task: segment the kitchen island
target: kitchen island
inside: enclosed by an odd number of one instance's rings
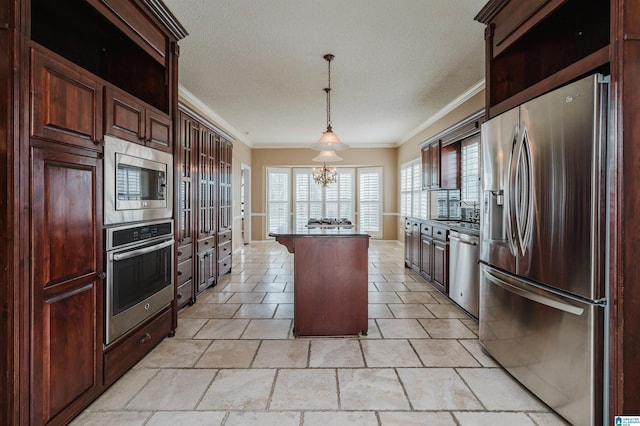
[[[368,330],[368,258],[369,234],[358,232],[355,228],[335,226],[336,227],[285,229],[269,233],[294,256],[294,336],[333,336],[366,335]]]

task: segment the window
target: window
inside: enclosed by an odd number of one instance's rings
[[[273,232],[281,227],[288,227],[290,223],[290,177],[291,171],[287,168],[267,168],[267,233]]]
[[[310,218],[346,218],[359,225],[361,229],[375,238],[382,238],[382,167],[356,169],[344,167],[337,169],[337,181],[325,188],[313,181],[311,168],[294,167],[284,168],[267,168],[267,234],[283,226],[289,226],[292,215],[296,228],[304,227]],[[359,194],[358,203],[359,212],[356,212],[356,194]],[[356,171],[358,178],[356,182]]]
[[[479,136],[474,136],[462,141],[461,146],[461,200],[467,205],[472,205],[479,206],[480,190],[479,161]]]
[[[359,227],[361,231],[369,233],[374,238],[382,238],[382,167],[376,167],[374,168],[364,168],[358,169],[359,187],[358,214],[359,214],[358,221]]]
[[[427,191],[422,190],[422,167],[421,160],[418,159],[413,161],[406,163],[401,166],[400,177],[400,191],[401,195],[400,204],[400,213],[402,217],[413,217],[427,219]]]
[[[295,209],[294,214],[296,227],[305,226],[310,218],[346,218],[354,222],[354,178],[355,168],[339,168],[336,183],[328,185],[326,188],[314,182],[312,175],[312,168],[293,168],[294,186],[293,192]]]

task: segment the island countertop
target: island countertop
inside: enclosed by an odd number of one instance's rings
[[[348,227],[341,225],[331,225],[319,227],[309,227],[305,226],[297,226],[281,227],[274,231],[269,233],[269,236],[274,237],[300,237],[311,236],[309,237],[318,236],[336,236],[347,237],[351,236],[364,237],[371,237],[368,233],[361,231],[355,226]]]

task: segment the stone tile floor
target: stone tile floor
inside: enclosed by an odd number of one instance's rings
[[[275,242],[254,242],[235,255],[232,273],[201,295],[196,304],[181,311],[175,338],[166,339],[80,415],[72,425],[197,425],[324,426],[357,425],[404,426],[563,425],[567,424],[512,378],[481,350],[477,339],[478,323],[409,269],[404,268],[403,247],[396,242],[372,241],[369,250],[369,331],[367,336],[348,338],[294,338],[292,334],[293,320],[293,255]]]

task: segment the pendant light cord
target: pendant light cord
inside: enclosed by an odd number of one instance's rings
[[[323,90],[326,92],[327,102],[327,131],[331,132],[332,131],[330,111],[330,102],[331,80],[331,62],[335,56],[331,54],[328,54],[323,57],[328,63],[328,87]]]

